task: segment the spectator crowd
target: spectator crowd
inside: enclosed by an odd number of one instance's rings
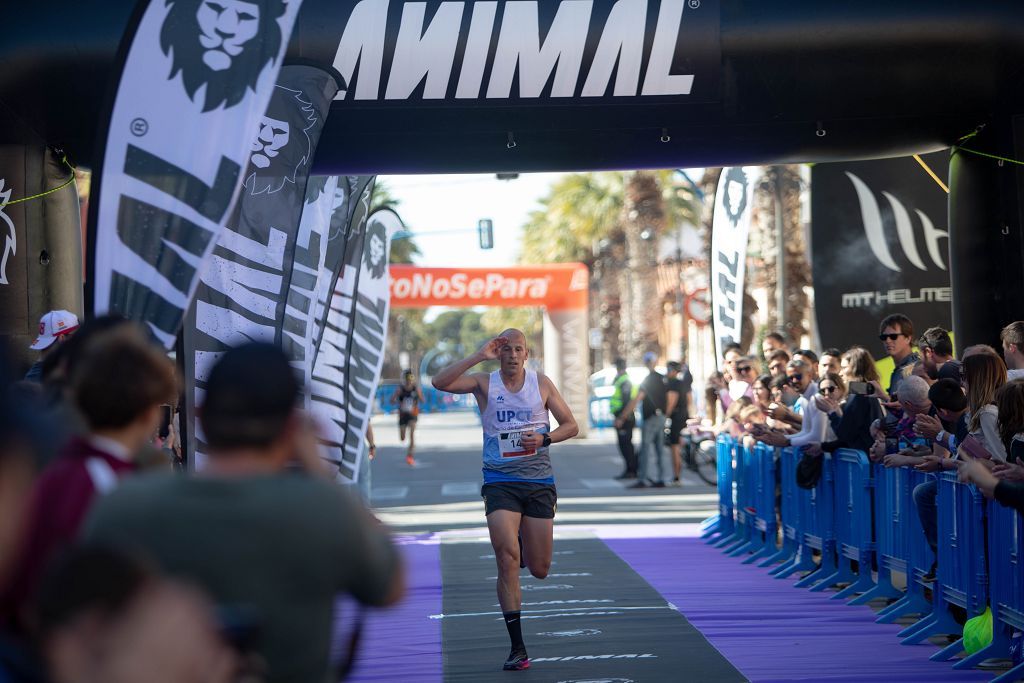
[[[197,423],[208,458],[201,472],[185,473],[176,405],[180,404],[180,381],[171,358],[136,324],[112,315],[80,322],[66,310],[44,315],[33,349],[41,355],[24,379],[16,380],[6,366],[0,372],[0,681],[47,683],[290,681],[336,681],[351,663],[352,652],[331,658],[331,644],[341,595],[372,607],[396,603],[404,592],[404,570],[389,534],[351,490],[337,485],[318,456],[315,429],[298,406],[303,390],[282,350],[267,344],[250,344],[225,352],[210,372]],[[359,629],[353,617],[345,627],[355,635]]]
[[[713,452],[715,436],[725,433],[748,446],[758,443],[798,449],[801,457],[796,473],[797,485],[812,489],[821,473],[820,458],[841,448],[857,449],[888,468],[909,468],[931,474],[944,470],[958,470],[960,481],[974,484],[985,496],[1024,512],[1024,321],[1012,322],[999,332],[1001,351],[984,344],[967,345],[957,359],[948,330],[934,326],[916,336],[913,322],[905,315],[893,314],[880,321],[878,335],[882,351],[894,363],[890,375],[881,378],[871,351],[862,347],[823,350],[789,349],[781,334],[771,333],[764,339],[761,358],[744,354],[737,343],[724,348],[721,373],[711,377],[705,392],[707,419],[690,421],[690,431],[700,447]],[[937,547],[937,480],[933,475],[913,489],[913,498],[927,542],[934,551]],[[933,565],[925,580],[934,581],[937,567]],[[762,362],[768,371],[760,375]]]

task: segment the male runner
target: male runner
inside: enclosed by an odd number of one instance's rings
[[[578,426],[569,408],[549,378],[524,366],[529,356],[525,335],[517,329],[509,329],[486,343],[475,353],[446,367],[432,378],[433,386],[440,390],[461,394],[473,393],[479,406],[484,436],[482,493],[490,536],[498,567],[497,592],[511,642],[511,651],[503,666],[504,670],[523,670],[530,665],[522,634],[520,620],[521,609],[520,568],[525,565],[534,577],[542,579],[547,576],[552,559],[553,525],[557,497],[549,454],[549,445],[574,437],[578,432]],[[469,369],[482,362],[496,359],[500,360],[500,370],[490,373],[468,373]],[[554,431],[549,428],[548,410],[560,424]]]
[[[409,441],[406,458],[407,465],[415,466],[414,452],[415,448],[414,435],[418,417],[420,404],[425,402],[421,389],[416,383],[414,373],[410,370],[406,370],[403,374],[403,384],[397,387],[391,398],[391,403],[399,405],[399,414],[398,418],[400,440],[404,441],[408,430]]]

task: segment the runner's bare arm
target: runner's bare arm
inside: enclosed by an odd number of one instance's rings
[[[483,373],[466,374],[469,369],[484,361],[496,359],[500,349],[507,341],[502,337],[497,337],[488,341],[474,354],[448,365],[432,378],[432,384],[436,389],[457,394],[475,393],[478,398],[482,395],[486,397],[481,388],[481,378],[488,377]]]
[[[540,375],[542,386],[547,396],[546,401],[546,406],[560,426],[548,433],[552,443],[558,443],[575,437],[580,430],[570,409],[550,379],[545,375]]]

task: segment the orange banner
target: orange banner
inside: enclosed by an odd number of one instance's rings
[[[550,310],[574,310],[587,308],[589,281],[589,274],[586,265],[579,263],[491,268],[425,268],[403,264],[390,265],[391,306],[395,308],[420,308],[430,306],[468,307],[475,306],[519,307],[544,307]]]

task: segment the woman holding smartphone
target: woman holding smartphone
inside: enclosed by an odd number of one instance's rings
[[[998,355],[991,353],[978,353],[966,357],[963,361],[965,390],[968,400],[970,414],[969,427],[969,437],[973,437],[991,456],[993,461],[1006,462],[1007,456],[999,428],[999,413],[995,401],[997,391],[1006,384],[1007,372],[1005,363]]]
[[[874,358],[867,350],[861,347],[851,347],[841,358],[842,378],[846,382],[847,396],[845,404],[840,408],[839,403],[831,396],[820,396],[819,405],[829,416],[836,438],[809,449],[811,453],[832,452],[841,448],[850,448],[868,452],[873,442],[869,427],[882,415],[880,401],[887,401],[888,397],[882,389]],[[838,421],[832,418],[838,415]]]

